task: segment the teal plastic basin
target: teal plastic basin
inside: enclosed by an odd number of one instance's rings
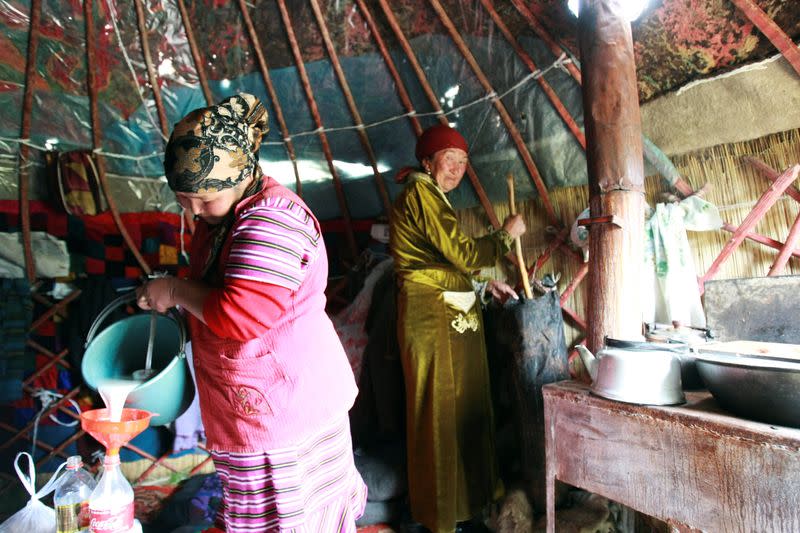
[[[153,413],[152,426],[164,425],[173,421],[188,408],[194,397],[195,389],[184,351],[184,327],[179,322],[180,318],[176,313],[172,315],[158,315],[156,323],[156,333],[154,338],[151,368],[157,373],[132,391],[127,398],[126,407],[145,410]],[[95,336],[90,333],[81,366],[81,370],[85,383],[94,390],[106,379],[131,379],[134,371],[144,369],[150,325],[150,314],[144,313],[124,318],[109,325]],[[96,320],[101,321],[108,313],[110,306]]]

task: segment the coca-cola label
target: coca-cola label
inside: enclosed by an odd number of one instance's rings
[[[86,530],[90,524],[90,516],[88,499],[79,503],[56,506],[57,518],[56,522],[57,524],[56,533],[74,533]]]
[[[91,514],[90,531],[93,533],[117,533],[126,532],[133,527],[134,513],[134,504],[132,502],[123,507],[111,510],[103,509],[92,509]]]

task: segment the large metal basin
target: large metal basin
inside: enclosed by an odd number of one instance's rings
[[[697,369],[710,392],[722,407],[743,418],[786,426],[800,427],[800,363],[765,358],[723,354],[697,353],[696,358]]]

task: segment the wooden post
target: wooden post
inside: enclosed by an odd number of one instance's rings
[[[592,217],[610,216],[619,221],[619,226],[612,224],[596,224],[591,227],[589,242],[589,291],[587,343],[590,350],[596,351],[603,345],[604,336],[627,337],[642,335],[641,289],[640,274],[643,260],[644,218],[644,178],[641,124],[630,23],[624,18],[619,0],[582,0],[579,21],[579,41],[582,60],[582,85],[591,213]]]

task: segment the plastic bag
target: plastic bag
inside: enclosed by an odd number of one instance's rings
[[[54,473],[50,480],[37,492],[35,488],[35,467],[32,456],[26,452],[19,452],[15,458],[14,467],[21,481],[32,498],[26,506],[0,525],[0,533],[52,533],[56,528],[56,518],[55,511],[41,502],[40,499],[53,491],[59,482],[59,474],[66,463],[62,463]],[[27,456],[30,477],[22,473],[19,464],[19,460],[22,455]]]

